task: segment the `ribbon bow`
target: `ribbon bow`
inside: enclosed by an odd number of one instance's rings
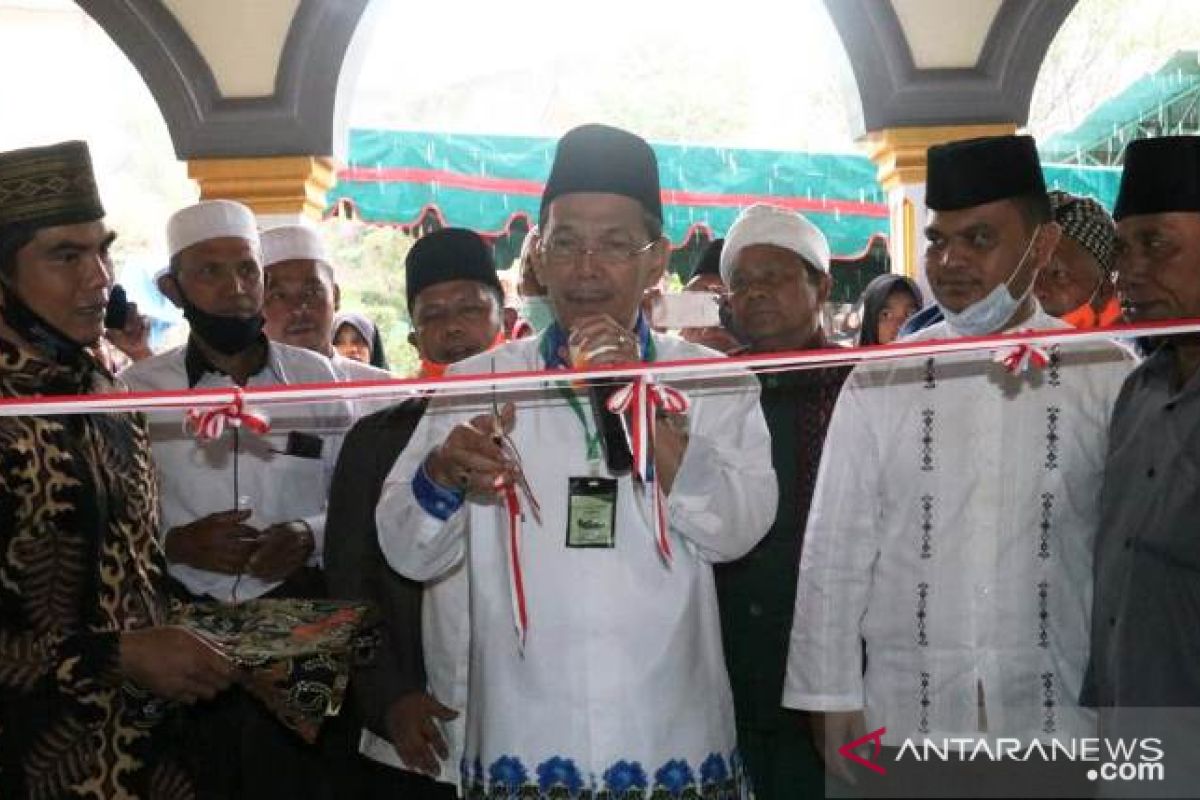
[[[1050,356],[1044,348],[1036,344],[1023,343],[998,351],[993,358],[994,362],[1002,364],[1012,375],[1019,375],[1030,370],[1039,370],[1044,368],[1050,363]]]
[[[234,397],[229,403],[206,410],[192,409],[187,412],[185,419],[185,430],[192,434],[201,442],[211,441],[220,437],[227,425],[236,428],[244,425],[258,435],[266,434],[270,429],[269,419],[265,413],[246,407],[243,391],[238,387],[234,392]]]
[[[654,468],[654,455],[657,411],[661,409],[664,414],[683,414],[690,408],[690,401],[682,392],[647,378],[639,377],[612,393],[607,403],[608,410],[621,416],[633,458],[633,471],[638,480],[652,493],[654,505],[655,538],[660,556],[669,564],[672,557],[666,514],[666,500]],[[628,411],[628,421],[623,415]]]

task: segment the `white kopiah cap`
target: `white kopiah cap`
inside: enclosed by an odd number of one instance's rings
[[[825,273],[829,273],[831,253],[826,237],[816,226],[800,214],[779,207],[763,204],[756,204],[745,209],[741,212],[727,232],[720,260],[720,272],[723,282],[729,286],[737,258],[742,250],[752,245],[773,245],[796,253],[813,267]]]
[[[184,208],[172,215],[167,224],[168,246],[172,257],[188,247],[207,240],[230,237],[242,238],[252,243],[255,252],[259,251],[259,236],[254,214],[245,206],[237,202],[226,200],[212,200],[200,202]]]
[[[329,257],[319,232],[312,226],[301,224],[295,224],[276,227],[265,231],[261,234],[262,258],[262,265],[264,269],[281,262],[295,260],[310,260],[330,265]]]

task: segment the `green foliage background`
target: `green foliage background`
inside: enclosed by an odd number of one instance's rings
[[[416,350],[407,343],[411,327],[406,305],[404,259],[415,240],[397,227],[367,225],[357,220],[328,219],[322,225],[322,231],[334,263],[341,292],[341,310],[362,312],[375,322],[382,334],[390,368],[399,375],[416,374],[419,362]]]

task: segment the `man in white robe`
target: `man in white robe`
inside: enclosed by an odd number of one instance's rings
[[[234,602],[261,597],[324,597],[322,570],[325,512],[329,481],[352,410],[346,402],[279,405],[269,410],[270,431],[265,434],[231,426],[213,441],[201,441],[185,429],[183,410],[148,412],[151,443],[160,485],[162,541],[177,594],[199,602]],[[259,237],[252,211],[237,202],[205,201],[180,210],[167,223],[172,266],[160,284],[190,323],[188,343],[130,366],[120,376],[133,391],[169,391],[334,382],[338,379],[326,357],[270,340],[262,332],[263,285]],[[309,796],[326,774],[316,750],[282,727],[258,703],[239,690],[211,706],[197,708],[188,734],[198,758],[203,796]]]
[[[1088,651],[1092,548],[1098,517],[1110,411],[1134,356],[1115,343],[1054,347],[1046,367],[1013,374],[987,352],[885,362],[858,367],[845,384],[829,427],[802,559],[783,704],[813,712],[827,769],[851,779],[870,775],[836,752],[844,744],[883,727],[882,744],[898,748],[908,739],[1015,737],[1023,742],[1094,735],[1094,717],[1076,702]],[[952,143],[929,150],[927,275],[946,319],[913,337],[929,340],[1068,327],[1043,312],[1030,294],[1039,269],[1049,262],[1058,240],[1032,138],[1010,136]]]
[[[470,583],[471,665],[463,783],[467,796],[504,790],[538,798],[578,793],[689,792],[728,799],[744,794],[747,788],[736,752],[732,701],[723,659],[711,563],[743,556],[764,534],[774,517],[776,492],[769,441],[752,376],[671,382],[693,401],[687,418],[660,422],[654,463],[667,501],[669,561],[656,540],[650,495],[631,475],[607,413],[590,407],[604,392],[550,380],[528,392],[434,401],[388,478],[377,514],[381,548],[394,569],[418,581],[436,578],[465,560]],[[642,293],[660,279],[667,261],[656,159],[646,142],[623,131],[593,124],[573,130],[561,140],[542,203],[535,269],[555,309],[556,323],[539,338],[523,339],[454,366],[451,373],[529,371],[585,363],[596,365],[712,356],[712,351],[651,332],[638,314]],[[496,482],[520,482],[511,450],[497,444],[500,426],[508,430],[532,494],[540,503],[540,522],[520,488],[525,513],[515,554],[510,550],[506,510],[498,501]],[[528,613],[524,643],[513,621],[522,609]]]

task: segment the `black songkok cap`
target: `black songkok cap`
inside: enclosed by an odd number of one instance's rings
[[[489,247],[479,235],[472,231],[460,228],[444,228],[428,234],[417,241],[409,251],[405,261],[407,303],[410,314],[420,292],[436,284],[458,280],[477,281],[495,290],[502,298],[503,292]]]
[[[555,198],[565,194],[590,192],[622,195],[639,201],[645,210],[661,222],[663,215],[657,160],[653,150],[645,140],[629,132],[605,125],[591,124],[578,127],[565,134],[558,143],[552,168],[542,196],[541,207],[544,212]]]
[[[52,145],[0,153],[0,230],[12,224],[31,228],[41,228],[90,222],[101,219],[105,214],[98,192],[87,145],[81,141],[70,141]]]
[[[1174,136],[1130,141],[1126,149],[1124,168],[1113,216],[1117,220],[1130,216],[1174,212],[1200,212],[1200,136]]]
[[[710,241],[698,260],[694,265],[688,277],[688,282],[700,275],[720,275],[720,259],[725,241],[724,237]]]
[[[1046,189],[1034,138],[1030,136],[1010,135],[963,140],[930,147],[927,154],[928,168],[926,191],[926,204],[929,209],[940,211],[953,211],[1026,195],[1046,195]]]

